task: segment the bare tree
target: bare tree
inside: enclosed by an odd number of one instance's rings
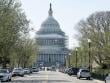
[[[91,41],[91,54],[92,60],[94,60],[102,67],[108,67],[110,64],[110,50],[109,52],[110,48],[110,12],[108,11],[104,12],[103,10],[102,12],[98,12],[94,13],[91,15],[85,20],[81,20],[78,24],[76,28],[78,28],[78,30],[81,35],[79,35],[80,46],[86,49],[88,49],[88,46],[87,39],[91,39],[92,43]]]

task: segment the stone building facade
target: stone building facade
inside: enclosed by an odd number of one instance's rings
[[[65,58],[68,54],[67,42],[67,38],[64,32],[60,29],[60,25],[59,24],[55,19],[53,16],[53,13],[51,4],[50,3],[50,8],[48,12],[49,15],[48,16],[46,20],[41,24],[41,29],[40,27],[39,31],[37,31],[36,35],[36,39],[37,43],[39,46],[38,58],[37,62],[39,66],[64,66],[65,64]]]

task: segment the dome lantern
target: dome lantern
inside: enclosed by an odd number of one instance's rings
[[[60,28],[60,26],[58,22],[57,21],[53,16],[52,4],[50,2],[50,7],[48,13],[49,14],[46,20],[41,24],[41,28],[40,29],[37,33],[39,34],[43,34],[54,33],[63,35],[64,33]]]
[[[49,16],[52,16],[53,14],[52,8],[52,4],[50,2],[50,8],[48,14],[49,12]]]

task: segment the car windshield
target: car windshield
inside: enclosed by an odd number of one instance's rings
[[[21,71],[23,69],[13,69],[16,71]]]
[[[30,70],[27,68],[23,69],[26,70]]]
[[[0,73],[7,73],[7,70],[0,70]]]

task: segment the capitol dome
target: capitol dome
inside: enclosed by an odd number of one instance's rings
[[[64,66],[65,64],[65,56],[67,56],[69,52],[67,48],[67,37],[64,32],[60,29],[60,26],[58,22],[57,23],[57,19],[56,21],[53,16],[53,12],[51,7],[51,3],[50,5],[50,8],[48,12],[49,14],[46,20],[41,24],[41,28],[37,31],[36,36],[36,40],[38,47],[39,45],[38,51],[38,55],[36,56],[39,56],[37,60],[36,65],[37,66],[41,67],[41,63],[44,66],[48,67],[53,66],[58,67],[58,64],[60,68],[60,66]]]
[[[50,33],[48,34],[53,33],[57,33],[61,34],[65,33],[61,31],[63,30],[60,29],[60,27],[59,23],[55,20],[53,16],[53,13],[52,8],[50,3],[50,8],[48,14],[49,12],[49,15],[47,19],[41,24],[41,26],[40,30],[36,33],[41,34],[46,34]]]

